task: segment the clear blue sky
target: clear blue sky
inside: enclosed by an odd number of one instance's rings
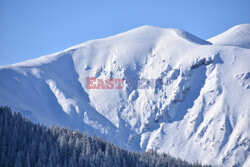
[[[38,57],[65,49],[69,47],[89,40],[106,37],[144,25],[151,25],[166,28],[177,28],[185,30],[203,39],[207,39],[220,33],[235,25],[245,23],[250,23],[250,0],[102,0],[8,0],[0,0],[0,65],[6,65]]]

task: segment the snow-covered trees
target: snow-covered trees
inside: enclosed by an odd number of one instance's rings
[[[35,124],[24,118],[19,114],[13,112],[7,107],[0,107],[0,167],[10,166],[21,167],[23,166],[28,167],[32,166],[39,167],[65,167],[69,166],[72,167],[78,166],[87,167],[93,167],[97,166],[104,167],[117,167],[134,166],[138,167],[143,166],[201,166],[199,165],[191,165],[184,161],[170,157],[169,155],[164,154],[160,155],[153,151],[142,153],[127,151],[103,140],[97,137],[89,137],[84,133],[77,131],[74,132],[69,129],[55,127],[47,128],[41,125]]]

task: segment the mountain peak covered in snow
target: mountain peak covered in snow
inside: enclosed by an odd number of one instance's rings
[[[4,67],[0,67],[0,104],[8,105],[34,121],[48,126],[53,125],[59,125],[87,132],[91,135],[96,134],[124,148],[132,150],[144,150],[155,149],[161,152],[166,152],[176,157],[180,157],[192,162],[200,161],[207,164],[219,165],[240,164],[249,164],[249,130],[250,92],[250,51],[247,47],[250,41],[246,35],[249,31],[249,25],[241,25],[211,39],[207,41],[199,38],[187,32],[176,29],[167,29],[150,26],[144,26],[107,38],[89,41],[54,54]],[[92,77],[100,80],[115,79],[120,79],[124,80],[123,89],[87,89],[87,77]],[[139,88],[140,81],[148,85],[148,81],[154,81],[154,85],[148,88]]]
[[[208,41],[209,41],[215,45],[228,46],[238,46],[243,48],[247,48],[250,49],[250,24],[242,24],[235,26],[231,28],[225,32],[222,33],[216,36],[209,39]]]

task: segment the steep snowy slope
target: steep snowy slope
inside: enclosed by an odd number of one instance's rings
[[[186,32],[175,29],[164,29],[148,26],[145,26],[108,38],[86,42],[55,54],[0,68],[0,104],[11,106],[14,110],[19,111],[33,120],[48,125],[60,125],[102,136],[108,140],[122,147],[133,150],[139,150],[156,149],[162,152],[166,152],[174,156],[183,158],[191,162],[200,161],[204,163],[216,165],[229,165],[236,164],[241,165],[249,163],[249,129],[250,97],[250,50],[239,46],[250,41],[248,40],[232,43],[228,47],[223,44],[217,44],[213,39],[208,42],[200,39]],[[94,77],[105,80],[111,78],[124,80],[123,89],[87,89],[87,77]],[[248,25],[241,25],[236,28],[242,30],[244,34],[249,34],[250,30]],[[217,36],[216,41],[227,41],[224,37]],[[235,31],[227,31],[227,36],[233,36]],[[142,82],[149,87],[142,87]]]

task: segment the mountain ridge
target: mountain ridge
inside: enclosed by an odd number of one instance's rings
[[[217,45],[232,46],[238,46],[243,48],[250,49],[250,42],[249,44],[250,38],[250,34],[249,30],[250,28],[250,24],[242,24],[235,26],[231,28],[225,32],[222,33],[216,36],[209,39],[207,40]]]
[[[194,43],[203,44],[211,44],[210,42],[203,40],[183,30],[171,28],[161,28],[153,26],[146,25],[121,33],[117,34],[113,36],[99,39],[91,40],[87,41],[77,45],[72,46],[62,51],[61,51],[51,54],[39,57],[34,59],[28,60],[22,62],[16,63],[10,65],[4,66],[0,66],[0,70],[1,68],[5,68],[17,66],[25,66],[27,63],[27,66],[32,65],[35,63],[40,63],[38,62],[34,62],[35,60],[39,60],[43,63],[49,62],[48,58],[49,59],[51,57],[55,57],[61,53],[69,51],[86,46],[86,45],[90,45],[94,43],[98,43],[98,42],[116,38],[123,38],[123,36],[128,36],[126,35],[134,36],[132,35],[137,33],[141,34],[145,34],[155,32],[157,32],[158,37],[159,36],[161,36],[161,34],[165,35],[166,31],[169,34],[176,36],[177,38],[181,38],[184,40],[186,40]],[[51,58],[52,60],[50,61],[53,61],[55,59]]]

